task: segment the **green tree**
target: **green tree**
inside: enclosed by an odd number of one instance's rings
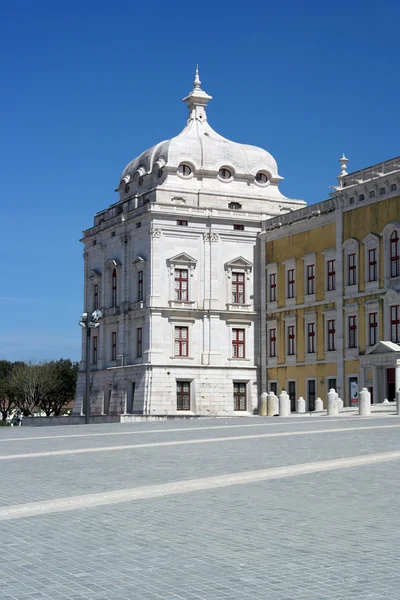
[[[14,363],[4,360],[0,360],[0,412],[2,421],[6,421],[7,418],[16,407],[17,403],[10,384],[10,380],[13,369],[19,363]]]
[[[42,364],[42,393],[38,406],[45,412],[46,416],[54,415],[57,416],[61,414],[62,409],[74,399],[78,373],[79,366],[77,362],[73,362],[68,359],[62,359]]]

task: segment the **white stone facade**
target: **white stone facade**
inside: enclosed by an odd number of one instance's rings
[[[120,201],[95,216],[94,226],[84,233],[85,294],[84,307],[88,313],[99,307],[103,314],[99,328],[94,330],[91,349],[90,414],[213,414],[224,415],[253,413],[257,409],[260,345],[260,289],[255,283],[262,268],[257,239],[264,219],[303,206],[303,202],[285,198],[278,189],[280,179],[275,160],[265,150],[232,142],[218,135],[208,124],[205,108],[210,97],[201,90],[197,72],[194,88],[185,101],[189,109],[188,123],[180,135],[145,152],[124,169],[119,189]],[[84,360],[82,360],[74,411],[81,414],[84,384]],[[82,356],[85,357],[85,335],[82,336]]]

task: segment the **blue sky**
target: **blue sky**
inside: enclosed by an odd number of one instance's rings
[[[115,202],[120,173],[128,162],[146,148],[179,132],[185,125],[187,109],[180,100],[191,90],[195,66],[199,62],[202,87],[214,98],[208,109],[209,123],[224,137],[264,147],[273,154],[285,179],[280,188],[285,194],[312,203],[326,199],[339,171],[338,157],[345,151],[350,172],[400,154],[398,137],[400,96],[398,24],[400,17],[400,5],[396,0],[333,2],[310,1],[186,2],[71,1],[67,3],[39,0],[3,0],[0,7],[0,44],[2,91],[0,98],[1,139],[0,162],[2,273],[0,288],[0,358],[21,359],[80,358],[80,330],[77,322],[82,310],[83,273],[81,231],[91,225],[94,213]]]

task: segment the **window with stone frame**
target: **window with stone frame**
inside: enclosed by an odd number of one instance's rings
[[[97,364],[98,356],[98,339],[97,334],[96,336],[92,336],[92,364]]]
[[[377,343],[378,339],[377,337],[378,333],[378,323],[377,316],[378,318],[377,312],[371,312],[369,313],[368,314],[368,344],[369,346],[373,346]]]
[[[356,253],[350,253],[347,255],[348,277],[348,284],[349,286],[356,285],[357,283],[356,257]]]
[[[335,351],[335,336],[336,332],[335,325],[335,320],[330,318],[327,322],[327,350],[330,351]]]
[[[232,272],[232,303],[237,304],[245,304],[245,274],[240,272]]]
[[[232,331],[232,358],[245,358],[245,329],[238,329],[234,328]]]
[[[143,302],[144,294],[143,284],[144,282],[143,275],[143,271],[138,271],[137,276],[137,301],[139,302]]]
[[[392,232],[390,240],[390,276],[393,278],[400,276],[400,259],[399,238],[397,229]]]
[[[112,272],[111,283],[111,288],[112,286],[111,293],[111,306],[116,308],[117,304],[117,271],[115,267]]]
[[[400,305],[395,305],[390,307],[390,312],[391,334],[391,341],[396,343],[400,342]]]
[[[293,325],[288,325],[287,328],[287,335],[288,351],[287,353],[290,357],[296,354],[295,332],[295,326]]]
[[[174,282],[175,296],[175,300],[180,301],[189,301],[188,292],[188,269],[175,269],[174,274]]]
[[[377,281],[377,248],[372,248],[368,250],[368,280],[369,282],[373,282]]]
[[[352,315],[348,317],[348,347],[351,348],[356,348],[357,346],[357,316],[353,315]]]
[[[137,358],[141,358],[142,356],[142,328],[140,327],[136,329],[136,356]]]
[[[307,353],[309,354],[313,354],[316,352],[315,345],[315,334],[316,336],[315,327],[315,323],[313,322],[309,322],[306,324],[307,328]]]
[[[277,298],[277,283],[276,278],[277,280],[277,274],[275,273],[270,273],[269,276],[269,302],[276,302]]]
[[[94,284],[93,287],[93,311],[99,309],[99,286],[98,284]]]
[[[306,266],[306,293],[307,295],[311,295],[315,294],[315,264],[309,264],[307,265]]]
[[[268,330],[269,340],[269,357],[272,358],[276,358],[277,354],[277,343],[276,328],[272,328]]]
[[[176,393],[177,405],[177,410],[190,410],[191,392],[191,381],[177,381],[177,389]]]
[[[111,359],[112,361],[116,361],[117,353],[117,334],[115,331],[111,333]]]
[[[336,276],[335,263],[335,259],[332,259],[327,261],[326,266],[327,264],[327,291],[334,291],[336,288]]]
[[[189,328],[186,326],[175,326],[174,331],[174,355],[177,357],[188,357]]]
[[[295,296],[295,269],[288,269],[287,272],[287,298],[292,300]]]
[[[234,409],[234,411],[245,411],[247,410],[246,387],[246,383],[242,382],[234,382],[233,385]]]

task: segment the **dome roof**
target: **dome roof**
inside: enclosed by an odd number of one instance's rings
[[[256,174],[262,171],[267,177],[267,183],[277,184],[283,179],[278,174],[277,163],[270,153],[259,147],[234,142],[225,138],[212,129],[208,123],[205,109],[208,102],[212,98],[202,90],[197,70],[192,92],[183,100],[189,108],[189,115],[186,127],[176,136],[169,140],[163,141],[145,151],[126,166],[121,177],[121,185],[127,184],[131,181],[136,181],[148,174],[159,172],[161,168],[168,172],[176,172],[180,164],[188,164],[196,175],[215,178],[222,166],[228,168],[234,178],[254,181]]]

